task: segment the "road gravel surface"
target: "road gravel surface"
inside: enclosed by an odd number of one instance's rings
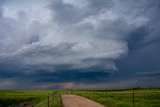
[[[101,104],[86,98],[75,95],[62,95],[62,99],[63,107],[106,107],[102,105]]]

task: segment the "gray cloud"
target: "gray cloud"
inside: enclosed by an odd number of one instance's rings
[[[75,24],[83,20],[83,19],[88,17],[94,15],[101,13],[112,6],[112,4],[113,4],[111,0],[93,0],[95,1],[91,0],[85,0],[79,1],[77,2],[81,2],[85,3],[83,5],[83,9],[81,6],[82,4],[79,3],[77,6],[74,1],[70,0],[67,2],[68,1],[59,0],[55,0],[49,5],[47,6],[51,9],[53,17],[54,17],[53,20],[58,23],[61,23],[63,25],[67,23],[70,24]]]
[[[121,15],[117,16],[117,11],[114,6],[119,5],[112,1],[103,1],[105,0],[97,1],[85,1],[86,5],[81,8],[75,5],[73,1],[72,2],[60,1],[55,0],[48,6],[51,12],[53,21],[48,19],[48,22],[42,24],[41,19],[32,19],[33,16],[25,16],[30,14],[26,11],[26,13],[19,10],[17,14],[19,18],[17,19],[2,17],[8,21],[3,23],[8,26],[3,31],[8,30],[12,30],[10,35],[7,31],[5,38],[1,40],[1,53],[0,55],[4,62],[7,60],[11,61],[19,60],[17,61],[24,64],[23,66],[43,65],[42,64],[55,66],[58,64],[71,64],[73,68],[87,68],[94,66],[101,66],[102,63],[106,62],[102,67],[110,70],[115,70],[117,69],[114,63],[111,63],[115,60],[127,54],[128,51],[127,46],[127,41],[124,40],[128,35],[131,32],[135,29],[142,26],[149,20],[141,15],[134,19],[128,19],[128,17],[135,17],[131,15],[126,16],[122,13]],[[92,60],[83,62],[86,59],[94,59]],[[29,17],[28,20],[21,17]],[[64,24],[68,23],[67,25],[63,26],[60,24]],[[120,5],[124,5],[123,2]],[[45,4],[43,8],[46,8]],[[12,20],[12,22],[9,21]]]
[[[32,3],[28,2],[25,4],[16,0],[20,4],[11,4],[2,0],[0,3],[0,68],[0,76],[8,78],[13,77],[16,75],[22,75],[26,73],[33,73],[41,71],[46,72],[60,72],[66,69],[69,73],[73,70],[78,72],[81,71],[83,72],[100,71],[112,73],[122,69],[123,70],[130,69],[134,66],[135,70],[139,70],[144,71],[139,68],[139,64],[145,66],[147,61],[143,62],[135,61],[143,57],[146,60],[151,53],[155,58],[149,58],[151,62],[155,63],[155,69],[158,70],[157,64],[160,60],[156,59],[159,55],[152,52],[153,51],[158,52],[160,36],[159,27],[160,23],[159,19],[160,2],[155,0],[156,1],[148,0],[149,1],[142,0],[128,0],[124,2],[123,0],[76,0],[78,1],[70,0],[57,0],[42,2],[35,1]],[[120,68],[115,64],[119,61],[122,62]],[[147,63],[149,70],[152,67],[150,63]],[[126,58],[126,61],[121,61],[122,58]],[[130,64],[125,68],[125,63]],[[4,76],[9,74],[7,72],[14,75]],[[141,56],[142,52],[144,56]],[[130,63],[134,63],[131,66]]]
[[[51,15],[54,20],[53,23],[50,19],[48,22],[42,24],[41,20],[34,21],[31,16],[26,16],[28,13],[18,11],[18,18],[9,18],[3,17],[3,19],[7,20],[8,27],[3,31],[7,30],[11,30],[12,34],[7,33],[4,39],[1,40],[1,50],[0,57],[4,63],[10,61],[10,64],[17,62],[22,63],[22,68],[26,66],[27,68],[30,66],[32,70],[32,66],[43,65],[41,64],[48,65],[54,65],[50,70],[55,71],[54,66],[62,64],[71,64],[73,69],[80,69],[85,68],[87,69],[93,66],[100,66],[104,62],[108,62],[102,66],[107,70],[115,70],[117,69],[113,62],[116,59],[127,53],[127,48],[126,43],[120,40],[118,36],[123,34],[119,34],[118,35],[119,31],[115,32],[115,30],[118,30],[117,24],[117,20],[108,20],[102,19],[98,16],[105,13],[104,9],[107,9],[111,7],[109,1],[102,3],[105,1],[97,1],[99,5],[103,6],[96,8],[94,14],[88,13],[90,9],[94,8],[97,3],[90,1],[83,10],[84,12],[78,15],[79,8],[72,4],[66,3],[62,1],[55,1],[49,5],[51,12],[52,10],[55,14]],[[57,22],[66,23],[62,21],[66,21],[69,25],[63,26],[55,23]],[[88,61],[82,61],[86,59],[103,59],[101,60],[93,61],[93,63]],[[106,30],[110,26],[113,31],[109,30],[107,31]],[[25,16],[25,17],[30,17],[27,19],[20,19]],[[72,23],[74,19],[78,20],[74,23]],[[72,12],[76,10],[78,12]],[[67,14],[69,16],[63,16]],[[93,19],[97,18],[97,20]],[[12,22],[9,21],[12,20]],[[23,22],[26,21],[26,23]],[[105,38],[105,40],[102,39]]]

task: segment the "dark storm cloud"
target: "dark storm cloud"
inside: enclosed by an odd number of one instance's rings
[[[0,56],[2,62],[12,64],[17,62],[21,64],[21,68],[26,72],[25,68],[30,68],[29,71],[34,72],[34,65],[38,68],[45,69],[53,72],[58,70],[54,66],[62,64],[68,64],[72,65],[72,68],[80,69],[84,68],[88,69],[91,67],[95,66],[103,67],[104,70],[117,70],[117,69],[113,61],[127,53],[127,47],[125,42],[121,41],[121,39],[117,39],[119,35],[123,35],[119,30],[121,23],[117,28],[116,26],[118,21],[114,20],[110,22],[110,20],[103,19],[106,10],[112,7],[110,1],[105,1],[87,1],[85,8],[83,8],[81,13],[71,11],[81,11],[81,10],[73,4],[68,3],[63,1],[55,1],[50,3],[52,4],[48,6],[53,14],[51,18],[55,21],[47,20],[46,24],[40,19],[34,20],[34,19],[30,11],[28,13],[27,11],[23,12],[18,10],[15,18],[7,17],[3,17],[7,23],[4,22],[4,24],[9,26],[4,30],[11,30],[11,33],[7,33],[4,39],[1,40],[1,52]],[[63,26],[55,23],[59,22],[63,24],[66,23],[62,21],[66,21],[69,25]],[[86,59],[94,59],[93,64],[92,62],[82,61]],[[133,29],[126,29],[123,33],[129,32]],[[95,13],[88,13],[94,8]],[[110,26],[112,30],[105,31]],[[77,20],[75,23],[71,23],[74,22],[72,19],[73,18]],[[48,69],[48,65],[52,65],[52,67]],[[109,37],[105,37],[105,41],[102,36],[106,36],[105,35]],[[23,18],[24,16],[29,18],[27,19]],[[101,20],[100,14],[103,16]],[[104,63],[103,59],[107,60]],[[45,65],[44,68],[40,65]],[[97,8],[95,4],[99,5]],[[46,9],[45,5],[43,9]],[[63,16],[67,14],[69,16]],[[97,18],[97,20],[93,19]],[[93,23],[96,22],[96,24]],[[114,31],[117,30],[117,32]]]
[[[69,71],[62,71],[53,73],[42,73],[42,72],[38,74],[36,79],[35,82],[50,82],[59,83],[68,82],[83,83],[96,83],[100,82],[102,83],[106,81],[106,76],[107,78],[110,74],[111,76],[111,73],[106,73],[102,71],[93,71],[87,72],[89,71],[85,72],[81,72],[84,70],[71,70]],[[43,76],[41,75],[43,74]]]
[[[10,88],[14,86],[15,87],[23,83],[18,81],[22,80],[26,82],[26,87],[20,87],[23,88],[31,88],[27,85],[31,84],[35,88],[52,88],[79,87],[90,87],[85,85],[85,83],[92,84],[92,88],[96,87],[99,82],[103,85],[100,87],[109,86],[114,86],[114,84],[121,84],[123,86],[135,85],[137,79],[143,78],[141,85],[146,84],[145,81],[154,80],[148,85],[158,85],[158,74],[153,72],[160,70],[159,64],[160,62],[160,23],[159,19],[160,15],[160,1],[156,0],[125,0],[127,1],[119,0],[116,1],[112,0],[57,0],[41,2],[33,1],[20,1],[16,0],[15,4],[10,1],[1,0],[0,3],[0,76],[1,86]],[[138,73],[143,74],[147,72],[147,76],[141,75],[135,75]]]
[[[160,2],[158,1],[142,1],[146,4],[143,5],[141,10],[144,10],[141,12],[139,12],[149,19],[149,23],[147,25],[140,28],[136,29],[131,33],[130,34],[128,41],[129,45],[128,44],[129,48],[130,51],[127,57],[118,62],[120,70],[124,72],[125,72],[126,75],[134,74],[136,72],[149,72],[151,73],[160,69],[159,65],[160,61],[160,56],[159,58],[160,52],[160,31],[158,30],[160,26],[160,22],[158,18],[159,16],[160,8],[159,6]],[[128,72],[129,71],[131,72]]]

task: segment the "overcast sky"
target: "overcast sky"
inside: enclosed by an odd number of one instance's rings
[[[0,0],[0,89],[51,89],[74,88],[106,88],[121,87],[144,86],[160,86],[160,19],[160,0]]]

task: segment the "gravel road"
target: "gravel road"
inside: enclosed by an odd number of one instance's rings
[[[86,98],[75,95],[62,95],[62,97],[63,107],[104,107],[104,106],[96,102]]]

